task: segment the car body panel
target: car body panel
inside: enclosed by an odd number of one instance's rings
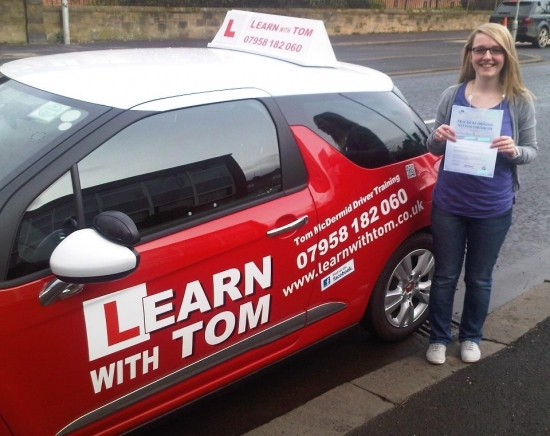
[[[139,246],[141,261],[139,270],[129,278],[102,285],[87,285],[82,293],[60,303],[45,308],[39,305],[36,295],[49,279],[42,280],[2,293],[3,297],[17,300],[15,304],[0,304],[11,308],[11,317],[2,310],[2,318],[9,329],[2,329],[2,378],[8,381],[3,386],[0,406],[8,422],[23,406],[36,410],[35,418],[22,429],[14,428],[16,434],[36,434],[47,429],[60,430],[47,426],[51,413],[44,404],[66,404],[55,415],[56,423],[61,418],[68,422],[80,417],[82,410],[93,411],[105,403],[113,406],[107,410],[111,414],[120,407],[115,402],[132,392],[187,366],[207,366],[206,358],[264,329],[266,323],[276,324],[302,314],[300,324],[292,323],[288,330],[263,339],[264,344],[279,339],[276,347],[289,347],[297,338],[297,333],[305,323],[305,312],[311,289],[310,284],[287,299],[278,291],[300,276],[289,274],[295,269],[293,257],[289,256],[295,249],[291,234],[269,239],[266,246],[266,231],[301,215],[306,214],[311,218],[304,228],[311,230],[316,223],[315,210],[308,189],[271,203]],[[150,312],[138,313],[145,296],[164,295],[156,304],[166,311],[162,317],[164,321],[145,326],[144,320]],[[176,322],[185,292],[190,305],[191,294],[200,297],[218,292],[217,302],[209,303],[202,300],[201,310],[195,308],[188,318]],[[229,331],[230,337],[222,340],[212,329],[224,320],[238,323]],[[212,287],[222,288],[221,278],[241,283],[242,291],[231,288],[229,298]],[[258,309],[258,304],[263,304],[262,315],[254,329],[240,325]],[[55,387],[69,383],[72,391],[77,392],[79,401],[65,402],[67,393]],[[41,355],[40,365],[48,369],[48,377],[44,380],[42,372],[33,371],[36,354]],[[25,384],[41,386],[42,396],[26,395],[33,390],[20,389]],[[261,271],[265,290],[244,273],[253,275],[257,269]],[[19,348],[19,344],[34,342],[35,337],[41,337],[40,346]],[[222,341],[213,346],[205,342],[204,331],[213,335],[211,342]],[[198,337],[190,344],[186,335],[196,328]],[[150,386],[144,394],[149,396],[157,388]],[[194,322],[203,311],[209,313],[200,321]],[[242,314],[239,322],[229,313]],[[273,210],[286,211],[282,216],[273,214]],[[193,327],[180,331],[183,322]],[[15,315],[26,311],[25,319]],[[262,345],[251,340],[251,347]],[[217,247],[213,257],[211,246]],[[132,318],[122,318],[131,312]],[[236,333],[241,326],[245,331]]]
[[[206,395],[360,321],[365,315],[369,298],[381,272],[396,249],[415,233],[429,233],[429,211],[439,160],[425,151],[426,127],[385,74],[340,62],[331,67],[305,66],[254,54],[210,48],[131,50],[77,53],[33,58],[0,65],[0,130],[10,141],[5,152],[21,151],[21,161],[0,179],[0,349],[0,415],[14,435],[45,434],[118,435]],[[359,165],[346,154],[351,145],[319,127],[333,117],[353,126],[344,137],[364,138],[369,128],[375,130],[361,146],[381,143],[390,161],[372,167]],[[85,250],[71,251],[71,262],[63,261],[75,231],[101,241],[104,259],[122,249],[131,267],[107,264],[107,277],[90,272]],[[105,213],[124,215],[139,232],[133,243],[101,230],[94,220]],[[63,289],[55,298],[38,299],[45,289]],[[53,276],[48,259],[53,265],[62,276]]]
[[[305,271],[315,271],[321,282],[314,287],[310,306],[333,300],[345,303],[349,312],[355,311],[355,319],[359,320],[362,315],[361,310],[354,310],[366,305],[377,277],[393,251],[392,247],[399,246],[407,236],[418,231],[429,223],[429,212],[431,205],[431,192],[437,175],[430,170],[437,159],[427,154],[423,163],[420,159],[401,162],[378,169],[366,170],[342,158],[341,154],[308,129],[301,126],[294,126],[293,130],[309,170],[315,165],[319,167],[319,171],[311,171],[310,189],[318,211],[319,224],[315,229],[320,241],[310,240],[307,233],[300,238],[299,245],[302,253],[313,253],[312,247],[317,246],[317,257],[312,260],[312,256],[308,254]],[[345,286],[334,286],[333,270],[335,265],[343,264],[352,269],[345,278]],[[398,197],[404,200],[389,207],[389,199]],[[358,268],[366,268],[368,273],[359,273]],[[358,292],[345,292],[351,288]],[[320,240],[326,240],[328,244],[322,244]],[[342,275],[347,273],[339,268]]]

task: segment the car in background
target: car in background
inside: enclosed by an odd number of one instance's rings
[[[518,22],[516,41],[521,42],[531,42],[535,47],[542,48],[547,47],[550,33],[550,2],[530,1],[520,1],[517,18]],[[504,24],[511,32],[516,13],[518,3],[514,1],[503,1],[496,9],[490,17],[490,22]]]
[[[413,333],[425,320],[434,265],[429,220],[431,197],[440,160],[426,151],[427,127],[387,76],[371,69],[336,61],[322,22],[231,10],[209,49],[145,49],[94,51],[29,58],[0,65],[0,304],[0,435],[118,435],[206,395],[341,330],[360,323],[382,338],[395,341]]]

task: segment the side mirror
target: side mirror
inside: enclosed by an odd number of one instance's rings
[[[50,267],[53,273],[59,280],[69,283],[92,283],[105,282],[126,277],[136,270],[139,264],[139,253],[131,247],[140,241],[140,236],[136,226],[128,216],[120,212],[105,212],[94,218],[94,229],[84,229],[75,231],[65,238],[55,249],[50,258]]]

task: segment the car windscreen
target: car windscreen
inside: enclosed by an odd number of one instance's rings
[[[25,85],[5,77],[0,76],[0,162],[0,189],[50,150],[110,108],[71,100],[47,93]]]

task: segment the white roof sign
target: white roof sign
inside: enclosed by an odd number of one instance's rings
[[[332,46],[328,37],[323,21],[233,10],[228,12],[222,26],[208,47],[229,49],[264,55],[306,66],[334,67],[337,63]]]

